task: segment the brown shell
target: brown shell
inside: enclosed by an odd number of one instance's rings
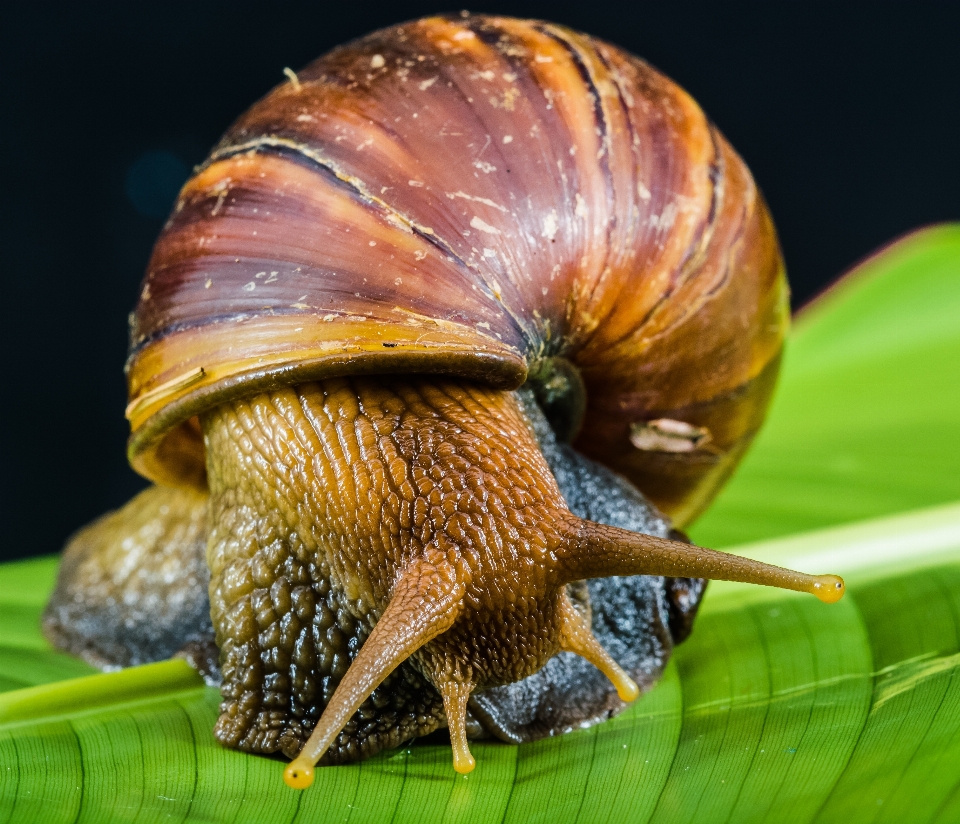
[[[237,394],[334,375],[364,373],[449,373],[512,389],[550,358],[563,357],[579,368],[589,399],[576,447],[627,476],[682,525],[702,510],[760,425],[771,391],[788,317],[787,288],[773,224],[747,168],[687,93],[642,61],[606,43],[555,25],[498,17],[434,17],[380,31],[324,56],[275,89],[237,122],[186,186],[155,248],[132,324],[132,349],[128,365],[131,463],[158,483],[204,484],[203,450],[195,415]],[[637,427],[661,419],[681,421],[708,433],[681,452],[661,449],[629,436]]]

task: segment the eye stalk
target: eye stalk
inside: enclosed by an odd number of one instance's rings
[[[671,540],[633,532],[572,517],[565,524],[566,544],[558,559],[560,571],[564,584],[583,579],[628,575],[661,575],[671,577],[689,577],[733,581],[774,587],[813,594],[824,603],[834,603],[842,597],[845,591],[843,579],[835,575],[810,575],[731,554]]]

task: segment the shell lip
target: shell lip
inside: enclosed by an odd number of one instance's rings
[[[132,429],[128,444],[128,459],[135,470],[150,481],[167,486],[206,487],[204,445],[196,416],[224,402],[256,393],[327,378],[379,374],[417,374],[452,375],[502,389],[517,389],[527,378],[527,364],[523,355],[507,345],[478,335],[467,327],[457,336],[448,328],[434,333],[385,324],[371,340],[370,329],[358,330],[347,324],[326,324],[321,340],[311,335],[291,342],[273,318],[249,325],[256,327],[252,336],[235,328],[224,328],[221,335],[211,335],[211,329],[191,329],[155,340],[136,353],[131,361],[128,377],[131,401],[126,410]],[[234,351],[238,340],[244,340],[243,351]],[[251,337],[258,343],[255,347],[248,345]]]

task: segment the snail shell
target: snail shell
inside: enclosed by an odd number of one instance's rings
[[[690,96],[647,64],[602,41],[547,23],[475,16],[432,18],[378,32],[320,58],[282,84],[237,121],[183,190],[152,256],[133,321],[129,367],[130,462],[157,483],[204,485],[205,463],[196,414],[250,392],[340,375],[424,373],[455,375],[511,390],[529,380],[579,452],[625,475],[682,527],[703,510],[760,426],[772,390],[788,316],[788,292],[774,227],[747,168]],[[645,436],[651,420],[691,426],[692,436],[654,439]]]

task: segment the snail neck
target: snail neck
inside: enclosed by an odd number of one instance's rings
[[[376,604],[388,595],[398,571],[430,545],[461,555],[465,576],[492,574],[510,564],[517,540],[548,553],[560,538],[545,530],[543,518],[566,507],[529,424],[513,393],[442,379],[379,379],[362,377],[333,379],[265,393],[224,405],[207,414],[203,422],[215,532],[221,506],[268,506],[273,529],[288,529],[303,563],[316,562],[317,554],[351,599],[361,599],[365,608],[377,613]]]

